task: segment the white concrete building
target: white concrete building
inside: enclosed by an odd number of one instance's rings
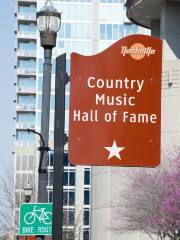
[[[180,20],[180,0],[173,1],[169,0],[127,0],[126,4],[127,8],[127,17],[133,22],[139,25],[151,29],[151,33],[153,36],[160,37],[163,41],[163,63],[162,96],[162,131],[161,135],[162,143],[162,152],[171,151],[174,146],[178,146],[180,141],[180,113],[179,109],[180,103],[180,44],[180,30],[179,26]],[[145,240],[150,238],[138,232],[133,234],[118,235],[111,231],[113,219],[113,205],[122,203],[117,201],[121,193],[123,194],[123,186],[124,176],[127,176],[131,169],[106,167],[94,167],[92,170],[92,224],[91,228],[92,232],[92,240],[102,239],[105,240]]]

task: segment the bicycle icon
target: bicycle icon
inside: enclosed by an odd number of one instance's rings
[[[37,206],[34,206],[33,211],[31,212],[27,212],[24,216],[24,221],[27,225],[31,225],[35,223],[36,219],[37,220],[41,223],[42,221],[43,223],[48,225],[52,223],[52,213],[50,212],[46,212],[45,209],[47,208],[41,208]]]

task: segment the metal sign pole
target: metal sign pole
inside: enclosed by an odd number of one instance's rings
[[[54,166],[53,189],[53,210],[52,233],[52,240],[62,240],[63,213],[63,174],[64,166],[63,168],[64,148],[64,133],[65,111],[65,89],[66,67],[66,53],[56,58],[56,67],[55,90],[55,115],[54,138]]]

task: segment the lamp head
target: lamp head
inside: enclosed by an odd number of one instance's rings
[[[47,0],[45,3],[45,4],[41,9],[36,15],[37,19],[37,25],[40,32],[41,42],[41,46],[45,48],[52,48],[56,46],[56,42],[57,32],[59,31],[61,23],[61,13],[57,12],[52,3],[51,0]]]

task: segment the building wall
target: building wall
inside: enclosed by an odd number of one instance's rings
[[[162,85],[162,117],[161,150],[163,154],[174,153],[174,149],[178,146],[180,138],[180,114],[177,110],[180,103],[180,72],[179,48],[177,43],[179,42],[179,31],[176,24],[179,17],[178,11],[180,3],[172,1],[163,1],[160,19],[152,22],[152,35],[163,38],[163,62]],[[119,235],[114,233],[112,229],[114,222],[113,220],[115,212],[114,208],[121,204],[120,200],[120,196],[123,195],[123,189],[124,181],[128,181],[128,176],[132,169],[116,168],[108,167],[110,168],[94,167],[92,171],[92,210],[91,214],[92,222],[92,232],[91,239],[94,240],[102,238],[104,240],[139,240],[143,239],[144,240],[149,239],[149,237],[138,232],[133,234],[127,234]],[[156,235],[153,239],[157,239]]]

